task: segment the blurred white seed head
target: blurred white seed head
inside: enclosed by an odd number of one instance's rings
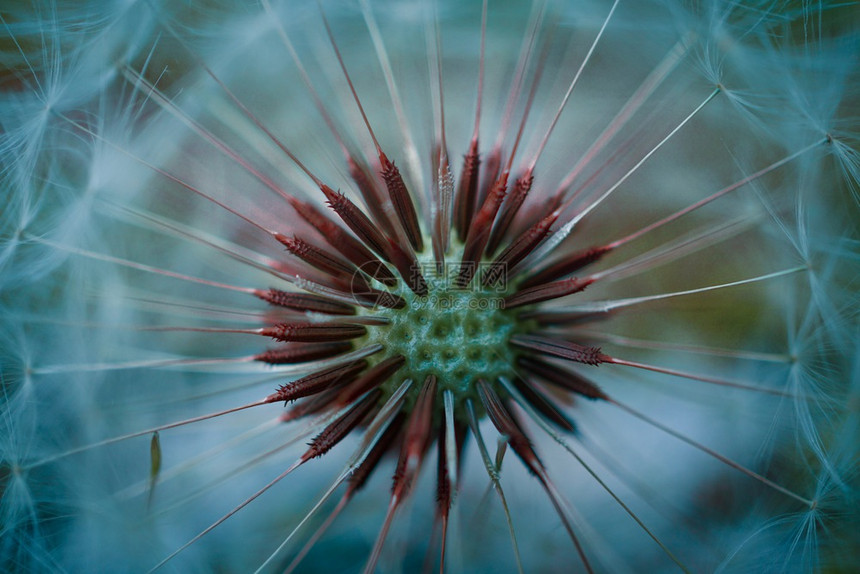
[[[0,450],[0,564],[9,571],[147,571],[284,471],[308,447],[309,419],[280,423],[280,402],[158,432],[159,449],[149,429],[255,402],[306,372],[232,360],[261,353],[267,344],[247,334],[164,331],[164,327],[239,329],[262,325],[276,313],[248,294],[212,285],[293,288],[268,272],[273,262],[299,269],[304,280],[320,277],[259,229],[326,240],[290,207],[279,191],[331,213],[317,184],[243,110],[242,105],[314,174],[371,213],[350,176],[343,152],[375,162],[377,155],[324,29],[323,11],[379,143],[401,170],[423,219],[433,213],[443,93],[445,141],[457,179],[476,123],[482,3],[355,1],[346,2],[177,5],[167,2],[30,5],[0,9],[0,174],[4,198],[0,221],[0,381],[3,391]],[[539,307],[548,316],[612,309],[610,317],[576,327],[574,340],[630,362],[686,373],[686,377],[616,364],[572,368],[652,423],[612,404],[584,400],[546,385],[549,396],[579,428],[563,438],[601,482],[523,410],[515,409],[569,508],[565,510],[596,572],[680,570],[656,539],[689,571],[848,571],[857,564],[858,272],[858,22],[850,5],[629,2],[611,3],[489,2],[488,6],[479,138],[485,163],[498,142],[508,154],[527,113],[510,179],[534,163],[535,184],[513,225],[524,231],[562,189],[572,201],[522,272],[532,272],[549,259],[625,239],[614,252],[585,271],[599,277],[586,291]],[[286,547],[278,549],[362,443],[357,431],[325,456],[308,463],[164,564],[164,571],[253,571],[273,555],[270,570],[285,569],[337,503],[331,498]],[[447,571],[516,571],[509,526],[473,439],[466,443],[448,538]],[[500,475],[524,571],[585,571],[549,498],[508,447]],[[389,499],[394,457],[389,457],[304,560],[297,571],[361,571],[377,539]],[[439,555],[434,527],[436,454],[432,448],[407,508],[396,516],[378,568],[413,572]],[[638,231],[720,192],[719,197],[639,236]],[[480,428],[493,457],[498,433],[486,416]],[[545,144],[541,144],[582,63],[581,74]],[[517,65],[528,52],[519,88]]]

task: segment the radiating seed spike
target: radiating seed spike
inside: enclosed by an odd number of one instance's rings
[[[502,486],[499,480],[499,475],[496,467],[490,457],[481,432],[473,401],[470,397],[465,400],[465,410],[468,417],[468,423],[472,433],[475,437],[475,441],[487,474],[502,506],[509,532],[517,570],[519,574],[523,574],[523,570],[519,550],[519,545],[517,541],[516,532],[513,521]]]
[[[586,570],[591,573],[592,569],[565,513],[557,489],[550,479],[544,467],[527,436],[513,414],[509,411],[493,388],[483,380],[479,380],[477,386],[483,404],[494,425],[500,433],[507,436],[508,442],[520,459],[526,466],[540,481],[556,510],[577,550]]]
[[[358,237],[366,245],[380,256],[387,260],[389,259],[386,247],[387,242],[383,234],[357,206],[342,193],[336,192],[324,184],[321,189],[325,195],[329,206],[339,215],[342,220]]]
[[[331,342],[329,343],[297,343],[281,348],[268,350],[253,357],[255,361],[274,365],[304,363],[334,357],[352,350],[352,344],[348,342]]]
[[[348,234],[327,216],[310,203],[293,198],[290,203],[294,210],[324,238],[333,247],[338,250],[355,263],[354,256],[358,261],[358,265],[367,258],[373,258],[372,254],[358,241]],[[367,257],[364,257],[366,251]]]
[[[283,574],[292,574],[305,557],[334,522],[339,515],[346,507],[350,499],[349,493],[345,493],[341,498],[336,507],[308,540],[302,548],[300,552],[296,555],[283,572]]]
[[[527,204],[521,208],[522,216],[519,221],[514,221],[511,226],[511,232],[515,235],[521,232],[556,211],[561,212],[565,206],[563,204],[564,196],[562,192],[557,192],[544,199],[539,203]]]
[[[451,502],[452,486],[448,469],[446,447],[446,429],[445,425],[441,425],[439,429],[439,437],[437,441],[437,490],[436,494],[437,506],[437,511],[441,514],[447,515]]]
[[[384,264],[360,241],[356,239],[331,220],[310,203],[292,198],[290,202],[293,207],[300,216],[319,232],[326,241],[365,273],[389,286],[396,286],[397,280]]]
[[[500,434],[505,435],[508,443],[530,471],[537,475],[541,473],[543,466],[533,448],[529,439],[521,429],[498,395],[485,380],[479,378],[477,386],[482,403],[494,425]]]
[[[279,387],[278,391],[267,397],[267,402],[287,402],[317,394],[337,384],[347,383],[355,379],[357,375],[367,367],[367,361],[363,359],[348,364],[327,369],[311,374]]]
[[[452,219],[451,215],[454,186],[454,180],[447,154],[444,150],[440,154],[440,164],[437,168],[437,185],[438,193],[433,238],[433,252],[440,273],[444,268],[445,255],[450,245]]]
[[[584,346],[567,341],[531,335],[514,335],[511,339],[511,343],[518,347],[530,349],[541,353],[598,367],[601,363],[609,362],[611,358],[601,353],[601,348]]]
[[[504,173],[494,184],[489,194],[471,224],[464,247],[460,273],[457,279],[457,287],[462,288],[467,287],[474,276],[476,264],[480,261],[483,255],[492,225],[506,192],[508,175]]]
[[[439,437],[437,441],[437,469],[436,478],[437,482],[436,497],[437,504],[436,509],[437,517],[441,522],[440,574],[444,572],[446,555],[447,543],[448,520],[452,499],[452,490],[453,486],[450,479],[446,441],[446,427],[443,423],[439,430]]]
[[[525,400],[537,411],[553,424],[566,431],[571,433],[576,431],[576,425],[529,381],[520,377],[515,377],[513,383],[520,392]]]
[[[524,259],[546,238],[559,215],[559,211],[554,211],[515,239],[496,259],[488,270],[484,273],[482,280],[485,286],[495,285],[503,276],[507,272]]]
[[[364,459],[349,477],[346,491],[335,509],[321,526],[316,531],[286,569],[284,574],[289,574],[295,570],[301,561],[332,523],[340,512],[352,498],[356,492],[362,488],[382,458],[389,450],[400,429],[405,418],[402,414],[398,414],[395,419],[389,425]]]
[[[401,447],[400,457],[395,469],[392,490],[394,496],[401,500],[407,495],[422,463],[431,434],[433,418],[433,405],[436,392],[436,385],[437,379],[435,375],[429,375],[425,380],[412,412]]]
[[[423,251],[423,241],[420,226],[415,208],[408,190],[398,168],[380,150],[379,157],[382,177],[387,187],[395,211],[413,249],[417,252]]]
[[[396,234],[392,223],[384,209],[385,200],[381,192],[372,177],[368,172],[366,168],[351,157],[348,158],[348,167],[351,178],[355,183],[360,193],[376,224],[383,229],[385,233],[391,236],[395,236]]]
[[[467,232],[474,213],[476,203],[481,161],[479,154],[478,138],[472,138],[468,152],[464,157],[464,161],[458,185],[455,204],[456,208],[455,215],[455,226],[458,233],[458,237],[461,242],[465,242]]]
[[[494,147],[488,156],[481,177],[483,185],[479,187],[479,192],[476,198],[475,209],[479,209],[489,195],[494,185],[501,174],[502,159],[503,153],[501,147]],[[471,225],[472,220],[467,221]]]
[[[356,426],[360,424],[377,405],[382,394],[381,389],[374,389],[355,404],[352,408],[330,424],[309,443],[309,448],[302,456],[303,461],[324,455],[350,433]]]
[[[386,359],[374,366],[355,381],[342,390],[336,400],[336,404],[341,405],[349,404],[361,395],[382,384],[392,376],[403,366],[406,361],[405,357],[401,355],[397,355]]]
[[[533,184],[534,176],[532,170],[528,170],[517,179],[511,192],[507,197],[498,216],[495,224],[491,232],[486,249],[488,254],[493,254],[503,240],[520,208],[524,202]]]
[[[562,388],[566,389],[593,400],[608,400],[608,396],[595,384],[576,373],[566,370],[536,358],[528,356],[520,356],[516,363],[526,371]]]
[[[291,238],[276,232],[275,238],[293,255],[315,268],[326,272],[336,276],[351,276],[356,272],[356,268],[347,262],[299,237],[295,235]]]
[[[354,306],[324,297],[315,295],[299,293],[293,293],[271,288],[264,291],[256,291],[255,296],[275,306],[306,312],[312,312],[336,315],[356,315],[356,310]]]
[[[594,281],[589,278],[582,279],[572,278],[557,281],[521,290],[504,299],[504,304],[506,309],[510,309],[522,306],[534,304],[549,300],[563,297],[580,292],[587,288]]]
[[[529,287],[555,280],[575,272],[599,260],[611,251],[611,248],[607,246],[596,246],[573,254],[562,258],[555,263],[537,272],[523,282],[523,287]]]
[[[397,509],[409,495],[413,483],[420,469],[431,433],[433,417],[433,403],[436,392],[436,375],[429,375],[425,380],[409,419],[401,448],[400,456],[394,473],[392,493],[385,519],[370,557],[364,570],[365,574],[373,572],[378,561],[385,541]]]
[[[420,264],[413,254],[405,252],[395,241],[389,239],[388,245],[391,262],[397,269],[405,283],[409,286],[411,290],[420,296],[426,296],[428,293],[428,288],[425,280],[421,272]]]
[[[360,325],[344,324],[310,323],[283,323],[259,330],[261,334],[283,342],[314,342],[343,341],[360,337],[366,333],[366,328]]]
[[[334,400],[343,386],[338,382],[333,382],[333,387],[318,393],[307,398],[307,400],[296,403],[283,412],[279,420],[284,423],[289,422],[307,416],[319,413],[330,408]]]
[[[392,451],[396,438],[400,436],[401,430],[407,418],[401,412],[389,425],[375,445],[362,463],[353,473],[350,477],[347,492],[350,494],[361,489],[377,466],[380,461],[385,454]]]

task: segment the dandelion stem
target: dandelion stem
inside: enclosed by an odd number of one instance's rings
[[[670,140],[709,103],[721,92],[722,88],[718,87],[708,96],[657,144],[649,151],[613,185],[599,196],[584,207],[557,231],[537,252],[536,257],[544,257],[558,246],[570,233],[577,224],[611,195],[661,148]]]
[[[528,171],[533,171],[548,142],[548,141],[562,114],[584,70],[588,64],[610,21],[618,5],[619,0],[615,0],[601,26],[582,62],[575,74],[559,106],[528,167]]]
[[[198,422],[211,419],[233,413],[254,407],[265,405],[271,403],[266,398],[258,401],[240,406],[166,424],[158,426],[93,443],[37,460],[27,465],[27,469],[32,469],[57,460],[93,449],[130,439]]]
[[[616,502],[670,558],[685,572],[689,574],[689,570],[621,499],[580,456],[561,435],[538,414],[514,385],[503,376],[500,380],[504,386],[514,397],[518,405],[523,408],[533,421],[537,423],[543,430],[572,455],[575,459]]]
[[[669,243],[657,247],[637,257],[632,258],[628,261],[611,268],[590,275],[590,279],[597,280],[607,278],[613,281],[633,276],[644,271],[649,271],[663,264],[670,263],[703,249],[710,248],[722,242],[737,236],[747,231],[755,225],[759,217],[742,217],[702,230],[697,229],[688,234],[681,236]],[[608,245],[604,248],[615,248]]]
[[[792,393],[776,389],[745,384],[715,377],[711,377],[702,375],[635,362],[613,357],[607,357],[606,363],[632,367],[689,379],[721,386],[753,391],[778,396],[792,398],[802,398]]]
[[[506,519],[517,567],[519,573],[523,574],[523,568],[521,560],[515,531],[511,516],[502,487],[501,486],[497,469],[490,457],[480,430],[474,406],[471,400],[467,400],[466,405],[468,417],[468,423],[475,437],[485,467],[492,484],[500,500]]]
[[[124,72],[131,82],[137,87],[138,83],[144,85],[154,97],[155,101],[201,137],[234,161],[268,188],[285,199],[291,199],[290,195],[232,148],[193,119],[168,97],[161,93],[137,72],[126,66]]]
[[[558,186],[557,193],[565,194],[583,170],[605,147],[667,77],[677,66],[686,54],[688,50],[684,42],[678,42],[667,54],[663,59],[649,74],[640,86],[604,130],[594,141]]]
[[[407,378],[390,397],[373,419],[363,435],[361,444],[351,457],[344,469],[322,496],[281,543],[257,569],[254,574],[260,574],[277,556],[285,548],[292,538],[329,498],[341,483],[347,480],[368,456],[375,445],[382,437],[388,426],[392,423],[402,407],[405,395],[413,382]]]
[[[501,121],[491,155],[500,156],[502,147],[514,115],[514,108],[518,99],[526,74],[526,69],[531,58],[532,50],[537,39],[540,26],[543,20],[546,6],[546,0],[539,0],[532,3],[529,19],[516,66]],[[487,181],[491,183],[498,175],[495,169],[486,171]],[[494,165],[492,159],[487,165]]]
[[[257,425],[246,431],[218,444],[214,447],[184,460],[179,464],[168,469],[163,470],[159,477],[159,483],[164,483],[193,470],[206,461],[210,460],[234,447],[244,444],[281,425],[281,421],[277,418],[272,418],[261,424]],[[141,494],[145,489],[146,481],[139,481],[138,483],[132,484],[117,493],[117,497],[128,498]],[[310,431],[298,433],[296,438],[286,444],[292,444]],[[235,470],[241,471],[247,469],[249,463],[244,463],[237,466]],[[233,476],[232,472],[229,476]]]
[[[295,570],[317,542],[324,534],[347,505],[351,497],[346,493],[340,500],[334,509],[308,540],[300,551],[290,563],[284,571],[284,574],[289,574]]]
[[[382,35],[378,27],[368,0],[360,0],[362,12],[383,74],[403,141],[403,149],[409,174],[414,184],[418,189],[425,190],[424,181],[417,149],[398,88],[395,79],[394,73]]]
[[[290,467],[230,511],[172,553],[166,557],[147,572],[149,574],[159,569],[177,555],[200,539],[208,533],[238,512],[274,486],[302,464],[305,460],[299,459],[293,463]]]
[[[718,357],[724,357],[766,362],[781,363],[787,363],[791,361],[791,357],[786,354],[767,353],[725,348],[709,347],[670,343],[640,339],[612,334],[606,332],[582,329],[577,329],[575,334],[589,339],[605,341],[617,345],[633,348],[672,351],[679,351]]]
[[[606,312],[625,307],[677,297],[696,294],[761,282],[808,270],[807,266],[799,266],[746,279],[688,290],[615,300],[581,304],[576,306],[576,310],[591,312]]]
[[[135,262],[130,260],[90,251],[56,243],[52,241],[31,235],[30,239],[41,244],[95,260],[111,263],[145,272],[152,273],[181,280],[217,288],[249,294],[253,294],[256,289],[249,287],[242,287],[203,279]]]
[[[805,147],[736,182],[689,206],[651,224],[627,236],[608,244],[607,248],[614,249],[634,240],[649,232],[678,219],[687,214],[698,209],[727,194],[779,168],[803,155],[809,151],[828,142],[827,137]]]
[[[158,514],[167,515],[178,510],[233,478],[255,467],[280,452],[293,445],[300,440],[321,429],[329,418],[324,416],[306,425],[280,444],[242,463],[235,466],[216,478],[198,486],[193,493],[184,496],[171,506],[160,510]],[[277,425],[282,424],[278,418],[271,422]]]
[[[724,464],[739,471],[764,484],[772,489],[781,493],[802,503],[810,509],[814,507],[814,501],[807,499],[772,481],[733,460],[726,457],[677,431],[658,422],[654,419],[610,397],[608,401],[635,417],[657,428],[718,460]]]

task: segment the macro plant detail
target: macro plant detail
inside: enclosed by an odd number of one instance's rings
[[[7,571],[487,571],[843,572],[857,566],[858,272],[858,22],[850,3],[602,2],[277,2],[262,0],[242,4],[131,2],[1,8],[0,175],[7,198],[0,222],[3,412],[0,445],[0,564]]]

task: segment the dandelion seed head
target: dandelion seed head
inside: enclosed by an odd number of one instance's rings
[[[841,5],[636,2],[486,4],[370,1],[178,6],[124,1],[75,9],[57,4],[1,14],[0,178],[11,199],[0,215],[0,299],[9,341],[2,355],[4,439],[0,440],[0,566],[24,570],[381,570],[525,571],[677,571],[801,571],[838,563],[856,519],[845,502],[856,499],[854,379],[857,249],[856,30],[840,25]]]

